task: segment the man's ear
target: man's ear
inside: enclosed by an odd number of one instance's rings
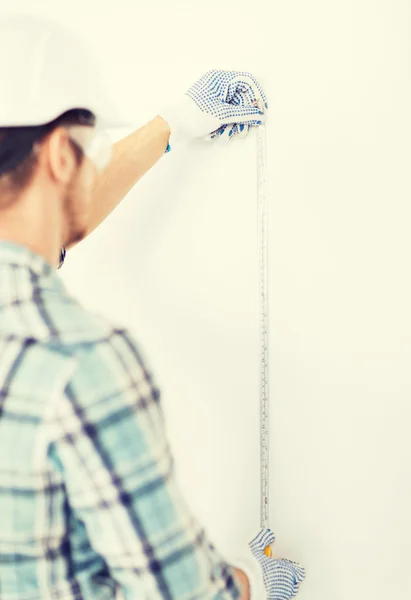
[[[43,157],[46,162],[52,177],[56,182],[65,184],[70,181],[77,167],[74,153],[67,130],[63,127],[57,127],[52,131],[44,142],[43,153]]]

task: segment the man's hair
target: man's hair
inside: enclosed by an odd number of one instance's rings
[[[34,174],[37,161],[37,156],[32,151],[27,156],[13,168],[0,176],[0,209],[4,209],[12,204],[15,198],[30,182]],[[41,131],[35,141],[41,140],[59,126],[75,124],[94,126],[96,120],[94,114],[88,110],[84,109],[72,109],[62,114],[55,119],[41,126]],[[10,127],[0,128],[0,146],[6,139],[9,140],[14,136],[18,135],[25,131],[28,133],[38,127]],[[84,157],[81,148],[70,139],[70,143],[74,150],[77,163],[80,166]]]

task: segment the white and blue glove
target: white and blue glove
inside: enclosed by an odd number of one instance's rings
[[[260,85],[251,73],[238,71],[211,70],[206,73],[179,98],[175,101],[159,110],[158,114],[167,122],[170,128],[169,149],[181,142],[196,138],[212,139],[216,137],[230,139],[236,135],[245,136],[251,126],[259,125],[265,122],[265,111],[268,107],[266,97]]]
[[[306,574],[305,569],[296,562],[284,558],[280,559],[270,558],[264,553],[264,549],[275,541],[275,537],[271,530],[263,528],[249,544],[253,554],[260,564],[263,572],[264,581],[267,592],[267,597],[271,600],[287,600],[297,594],[299,585],[304,579]]]

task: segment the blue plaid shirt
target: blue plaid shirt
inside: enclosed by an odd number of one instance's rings
[[[190,511],[177,485],[160,402],[160,393],[136,343],[126,329],[114,327],[103,318],[87,311],[69,294],[57,272],[39,255],[24,246],[0,240],[0,600],[112,600],[120,588],[126,600],[185,599],[239,599],[239,591],[232,570],[208,539],[204,530]]]

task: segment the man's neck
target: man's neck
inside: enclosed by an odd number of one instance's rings
[[[26,246],[35,253],[41,255],[54,269],[58,264],[59,252],[61,245],[61,223],[55,203],[44,197],[29,191],[20,197],[8,208],[0,211],[0,239]]]

